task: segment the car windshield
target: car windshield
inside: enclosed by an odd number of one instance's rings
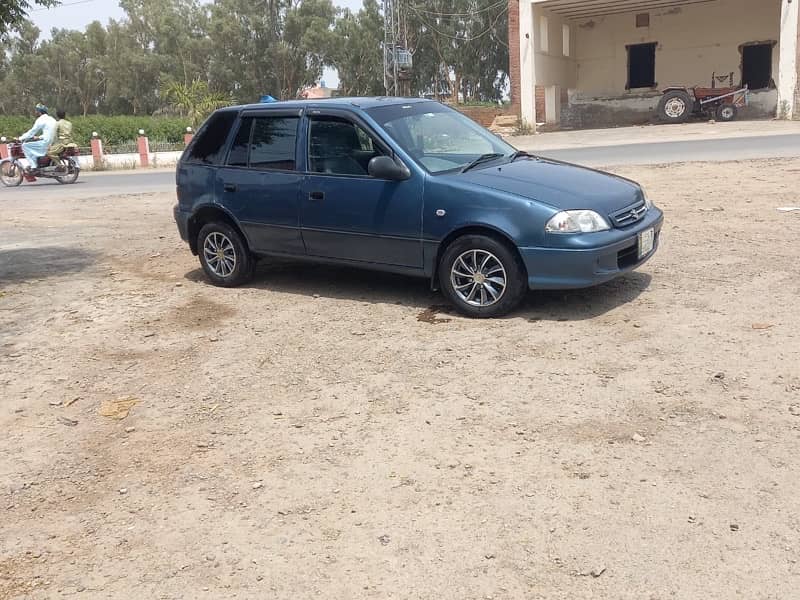
[[[513,156],[515,149],[462,114],[437,102],[416,102],[414,103],[375,107],[367,111],[405,152],[432,174],[461,170],[480,159],[489,162],[493,159]]]

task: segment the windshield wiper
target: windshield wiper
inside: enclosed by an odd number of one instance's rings
[[[510,157],[510,162],[514,162],[516,159],[524,157],[532,158],[536,158],[538,157],[523,150],[516,150]]]
[[[465,173],[479,164],[505,156],[504,154],[500,153],[488,153],[480,156],[465,166],[461,171],[461,173]]]

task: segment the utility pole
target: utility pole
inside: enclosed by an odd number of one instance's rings
[[[384,26],[384,85],[387,96],[410,96],[410,84],[412,64],[412,56],[407,47],[406,24],[406,12],[403,6],[404,0],[383,0]]]

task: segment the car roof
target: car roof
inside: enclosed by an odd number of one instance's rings
[[[239,111],[245,109],[257,109],[262,110],[277,109],[328,108],[349,109],[368,109],[380,106],[386,106],[402,104],[434,102],[433,100],[422,98],[376,97],[337,97],[333,98],[291,100],[263,103],[256,103],[227,107],[221,110]]]

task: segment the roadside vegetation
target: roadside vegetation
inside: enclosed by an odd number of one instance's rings
[[[378,95],[383,93],[383,15],[377,0],[366,0],[358,12],[335,7],[330,0],[274,0],[254,10],[252,0],[120,0],[126,18],[89,24],[84,31],[57,28],[48,33],[39,30],[23,17],[30,9],[51,4],[52,0],[33,2],[14,0],[16,13],[0,16],[0,36],[6,37],[5,52],[0,53],[0,115],[28,115],[37,101],[66,109],[69,115],[130,115],[136,117],[181,117],[196,125],[212,110],[222,104],[252,102],[267,94],[279,99],[294,98],[321,80],[325,67],[337,69],[341,95]],[[490,0],[434,0],[423,3],[410,2],[402,18],[413,60],[412,94],[472,104],[495,103],[502,98],[508,82],[507,3]],[[116,135],[111,122],[79,128],[79,136],[95,128],[110,140]],[[164,120],[135,126],[150,131]]]

